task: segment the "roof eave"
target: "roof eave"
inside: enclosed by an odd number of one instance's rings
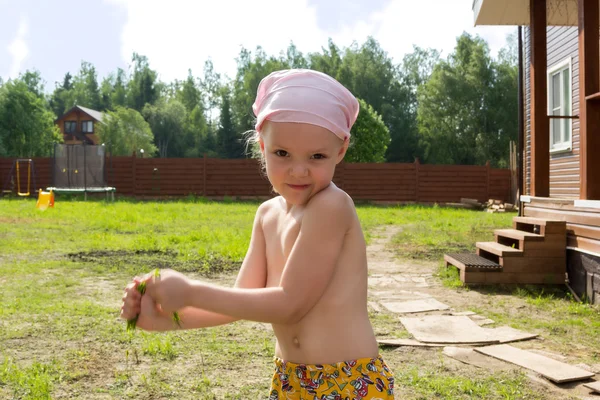
[[[475,26],[490,25],[508,25],[513,26],[530,25],[529,0],[474,0],[472,7]],[[547,26],[578,26],[578,15],[577,2],[561,0],[547,0]]]

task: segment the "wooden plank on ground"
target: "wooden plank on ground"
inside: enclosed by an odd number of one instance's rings
[[[537,334],[533,334],[518,330],[508,326],[499,326],[501,327],[489,328],[483,328],[487,330],[490,336],[498,339],[500,343],[506,343],[527,340],[533,339],[537,337]]]
[[[582,385],[592,390],[595,392],[600,394],[600,382],[597,381],[592,383],[586,383]]]
[[[472,365],[481,368],[496,370],[506,370],[511,369],[510,364],[504,362],[476,352],[471,348],[447,346],[443,350],[443,354],[466,364]]]
[[[595,374],[559,361],[505,344],[486,346],[474,350],[492,357],[518,365],[536,372],[554,382],[559,383],[588,379],[594,376]]]
[[[433,298],[426,298],[417,300],[396,302],[382,302],[381,304],[387,309],[392,312],[397,313],[416,313],[429,311],[442,310],[446,310],[450,308],[449,306],[440,302]]]
[[[442,347],[445,345],[443,344],[427,343],[418,341],[413,339],[379,339],[377,340],[380,345],[395,346],[404,346],[425,347]]]
[[[414,336],[419,341],[431,343],[464,344],[484,344],[499,343],[499,339],[489,337],[489,333],[474,322],[468,316],[455,316],[434,315],[415,318],[400,317],[400,319],[406,330]]]

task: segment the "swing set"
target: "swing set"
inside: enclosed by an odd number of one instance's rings
[[[31,159],[15,159],[13,164],[6,178],[2,192],[2,196],[13,193],[15,188],[15,182],[16,184],[16,194],[20,197],[28,197],[35,194],[36,180],[36,175],[34,161]],[[26,186],[21,183],[21,174],[22,164],[27,169],[26,178],[27,182]],[[32,178],[33,180],[33,187],[32,184]]]

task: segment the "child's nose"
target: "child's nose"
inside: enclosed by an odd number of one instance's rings
[[[308,169],[304,163],[294,163],[291,168],[290,173],[293,177],[303,177],[307,175],[308,173]]]

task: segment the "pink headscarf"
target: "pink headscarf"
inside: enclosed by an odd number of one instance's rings
[[[358,115],[359,109],[359,103],[351,92],[330,76],[320,72],[304,69],[279,70],[271,73],[260,82],[257,92],[257,96],[252,108],[257,119],[255,129],[260,133],[265,120],[277,122],[285,122],[308,123],[326,128],[343,140],[350,138],[350,130]]]

